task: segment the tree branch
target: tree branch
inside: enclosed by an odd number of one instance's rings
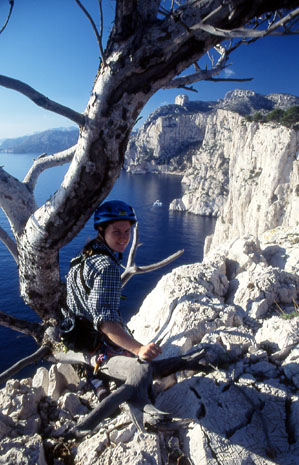
[[[91,16],[84,6],[82,4],[80,0],[75,0],[75,1],[87,17],[91,24],[96,36],[98,43],[101,57],[103,65],[104,65],[105,67],[106,63],[102,46],[102,38],[103,22],[102,1],[103,0],[99,0],[100,13],[101,25],[101,30],[100,35],[95,24]]]
[[[43,359],[51,353],[51,349],[47,346],[41,346],[36,352],[29,356],[19,361],[0,375],[0,385],[4,383],[11,377],[20,371],[20,370],[29,365]]]
[[[14,234],[21,234],[26,223],[31,214],[35,211],[37,207],[32,194],[24,184],[14,177],[9,174],[0,166],[0,204],[5,213],[8,218]]]
[[[37,341],[40,341],[43,334],[43,330],[41,324],[39,323],[26,321],[12,316],[4,313],[5,312],[0,311],[0,325],[4,326],[32,337]]]
[[[24,178],[23,182],[32,193],[36,184],[36,183],[39,176],[43,171],[52,167],[58,166],[62,165],[71,161],[75,152],[77,146],[75,145],[68,149],[58,153],[52,155],[46,156],[46,154],[40,155],[34,162],[32,166]]]
[[[133,240],[130,251],[125,271],[123,272],[121,277],[122,287],[124,287],[131,278],[136,274],[141,274],[153,271],[157,269],[162,268],[181,256],[185,250],[180,250],[163,260],[159,262],[150,265],[142,266],[137,266],[134,262],[137,248],[141,244],[138,244],[138,225],[135,226]]]
[[[0,85],[7,88],[14,90],[21,93],[27,97],[31,100],[37,105],[47,110],[61,115],[73,121],[80,126],[83,126],[85,123],[85,119],[84,115],[73,110],[56,102],[49,99],[45,96],[34,89],[25,83],[19,80],[11,78],[6,76],[0,75]]]
[[[203,22],[199,22],[199,23],[190,27],[190,29],[194,32],[199,29],[204,31],[210,34],[222,37],[227,38],[249,37],[260,38],[264,37],[268,35],[283,35],[283,32],[275,32],[279,27],[283,27],[290,21],[298,16],[299,16],[299,7],[298,7],[280,20],[270,25],[271,26],[264,30],[241,28],[229,30],[220,29],[211,25],[204,24]],[[292,32],[288,31],[288,35],[293,34],[298,34],[299,31],[294,31]]]
[[[6,232],[1,226],[0,228],[0,239],[7,248],[13,257],[16,262],[17,264],[18,262],[18,256],[17,247],[15,242]]]
[[[215,51],[220,55],[216,65],[214,65],[214,59],[209,54],[209,57],[212,63],[212,68],[209,70],[201,70],[197,64],[197,72],[189,75],[178,78],[173,79],[162,88],[184,88],[188,85],[203,80],[210,80],[224,70],[226,64],[231,51],[230,49],[227,49],[221,45],[214,46]]]
[[[174,79],[162,87],[166,89],[177,88],[186,88],[187,85],[204,80],[208,81],[217,82],[243,82],[252,81],[254,78],[219,78],[215,79],[214,76],[220,73],[223,70],[201,70],[200,72],[179,78]]]
[[[11,16],[14,5],[14,0],[9,0],[10,6],[10,10],[7,17],[5,22],[1,29],[0,30],[0,35],[3,32],[7,25]]]

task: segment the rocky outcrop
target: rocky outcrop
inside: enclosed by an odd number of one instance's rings
[[[227,200],[223,199],[223,207],[219,215],[212,240],[206,242],[206,252],[210,247],[214,247],[230,238],[238,237],[248,233],[258,237],[264,232],[277,226],[294,227],[298,224],[299,198],[299,131],[290,129],[273,124],[246,123],[240,117],[237,123],[235,115],[231,120],[235,124],[233,142],[227,151],[230,151],[228,175],[229,179]]]
[[[170,209],[187,211],[195,214],[217,216],[221,215],[218,224],[219,231],[214,236],[214,245],[230,237],[237,237],[247,232],[256,235],[277,225],[294,225],[296,221],[299,197],[298,166],[299,141],[298,131],[273,123],[262,124],[253,122],[248,124],[240,114],[219,110],[214,114],[210,115],[207,119],[205,135],[201,148],[192,158],[192,165],[186,172],[182,181],[187,187],[182,199],[175,199],[170,205]]]
[[[299,99],[297,96],[286,94],[276,93],[265,95],[258,94],[251,90],[241,89],[235,89],[227,92],[223,100],[219,100],[216,105],[217,108],[225,109],[230,111],[234,111],[242,115],[251,115],[257,112],[265,113],[277,109],[285,110],[292,106],[299,106]]]
[[[299,367],[299,313],[297,304],[299,296],[298,258],[299,251],[299,227],[293,229],[277,228],[264,234],[260,243],[251,236],[229,241],[210,252],[201,263],[176,268],[162,279],[144,302],[139,313],[128,323],[136,338],[145,341],[154,340],[160,343],[164,357],[181,354],[209,344],[230,355],[231,362],[224,367],[206,366],[199,372],[178,373],[155,385],[157,407],[172,414],[174,418],[185,419],[185,428],[155,433],[137,431],[125,406],[117,417],[103,422],[98,432],[78,442],[61,443],[56,437],[83,418],[98,403],[92,391],[87,390],[85,380],[80,380],[70,365],[60,365],[39,369],[33,380],[9,381],[0,392],[1,417],[0,422],[0,450],[6,464],[18,463],[47,465],[66,463],[93,465],[130,463],[130,465],[176,463],[180,462],[198,465],[225,463],[254,463],[258,465],[282,464],[295,465],[298,459],[299,447],[298,409]]]
[[[172,105],[172,111],[168,113],[166,108],[162,108],[165,112],[165,114],[158,111],[152,115],[139,131],[131,136],[128,147],[124,166],[125,170],[134,174],[147,173],[181,174],[190,166],[192,156],[200,146],[203,139],[207,117],[205,113],[196,113],[188,112],[185,106],[178,105]]]
[[[206,130],[207,119],[209,115],[214,116],[218,109],[223,109],[242,115],[251,115],[257,112],[266,113],[275,109],[286,109],[294,105],[299,105],[299,98],[288,94],[271,94],[264,96],[249,90],[236,89],[227,93],[224,98],[217,101],[190,101],[187,95],[180,95],[176,97],[175,104],[162,106],[152,113],[141,128],[132,135],[129,142],[124,167],[128,172],[137,173],[153,173],[184,174],[190,166],[191,172],[185,177],[184,182],[189,185],[193,183],[192,170],[197,170],[197,160],[192,164],[192,157],[197,154],[200,149]],[[213,146],[213,134],[205,135],[205,141],[207,145]],[[190,211],[196,211],[199,207],[192,205]],[[177,208],[186,209],[182,202]],[[218,212],[220,204],[213,209]],[[213,211],[211,204],[209,211],[211,215]],[[202,204],[206,203],[203,197]],[[191,174],[191,180],[187,179]]]

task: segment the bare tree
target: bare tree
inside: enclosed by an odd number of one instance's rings
[[[298,0],[290,0],[189,0],[176,2],[156,0],[116,0],[114,23],[105,50],[102,45],[102,17],[101,0],[99,4],[101,30],[97,31],[96,23],[80,1],[76,1],[93,26],[99,46],[101,61],[85,112],[81,114],[50,99],[23,82],[4,76],[0,76],[0,85],[22,93],[42,108],[63,115],[76,123],[81,131],[76,145],[67,151],[37,159],[22,183],[0,168],[0,203],[9,221],[14,239],[0,230],[0,237],[9,249],[18,265],[20,292],[24,300],[42,320],[42,324],[21,321],[1,313],[0,324],[31,335],[42,346],[47,345],[49,353],[55,346],[55,326],[59,318],[60,303],[64,293],[59,271],[59,250],[76,236],[98,205],[110,192],[121,170],[130,133],[143,107],[157,90],[170,87],[190,88],[191,83],[214,78],[227,66],[230,54],[243,43],[247,43],[269,34],[289,34],[294,32],[299,15]],[[38,208],[34,196],[35,183],[41,171],[51,166],[71,160],[71,164],[59,189],[45,204]],[[211,69],[202,71],[196,62],[210,50]],[[196,72],[177,78],[184,70],[189,70],[193,64]],[[7,19],[0,32],[7,26],[14,2],[9,0],[10,8]]]

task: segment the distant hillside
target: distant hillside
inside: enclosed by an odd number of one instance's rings
[[[15,138],[7,139],[0,143],[0,152],[13,153],[39,153],[37,154],[45,153],[49,154],[58,152],[69,148],[77,142],[79,132],[77,128],[62,128],[60,129],[52,129],[31,135]]]

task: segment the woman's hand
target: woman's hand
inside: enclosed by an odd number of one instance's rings
[[[159,355],[162,351],[160,347],[156,343],[152,342],[146,345],[143,345],[137,341],[122,328],[120,324],[113,322],[107,321],[100,324],[100,330],[115,344],[131,352],[139,357],[139,358],[150,362]]]
[[[138,357],[149,362],[156,358],[158,355],[162,353],[162,351],[160,347],[156,344],[153,342],[149,343],[149,344],[141,346],[138,352]]]

